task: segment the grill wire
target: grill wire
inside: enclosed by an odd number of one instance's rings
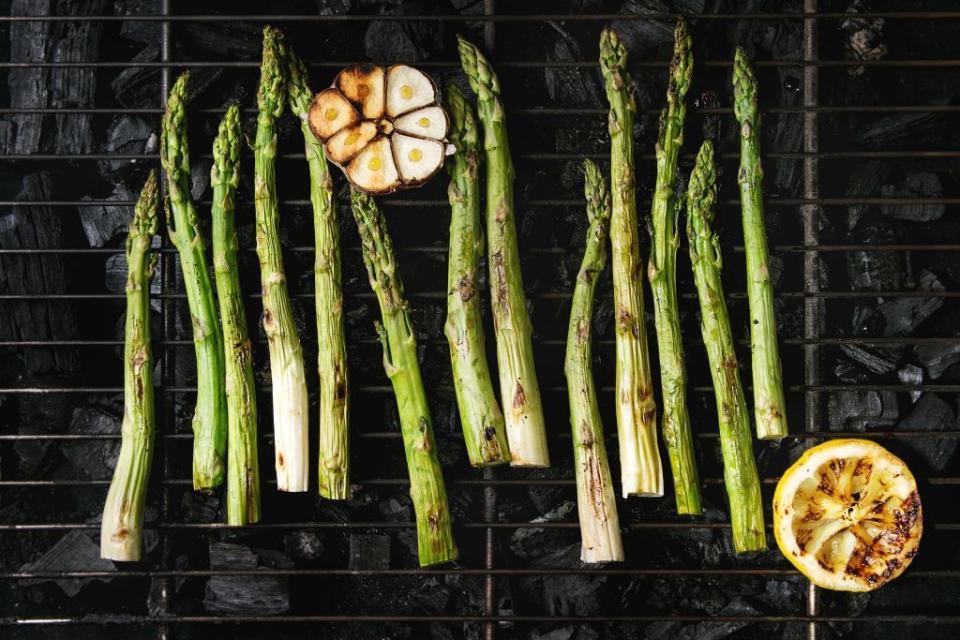
[[[0,566],[0,588],[51,580],[104,578],[137,591],[137,603],[86,612],[26,602],[0,603],[0,627],[18,637],[48,637],[35,627],[48,625],[125,634],[130,630],[161,638],[215,635],[306,633],[326,638],[319,623],[356,624],[379,631],[409,625],[409,637],[424,637],[442,623],[471,637],[510,638],[592,623],[603,638],[683,628],[693,635],[767,637],[775,633],[810,638],[926,632],[926,637],[957,637],[960,619],[955,606],[960,576],[954,540],[960,528],[955,506],[960,479],[955,463],[938,473],[917,473],[925,506],[926,534],[917,562],[872,605],[857,596],[820,593],[772,550],[753,560],[717,559],[686,558],[686,567],[659,563],[657,541],[672,536],[728,536],[719,467],[702,462],[718,448],[711,388],[695,363],[702,361],[702,341],[689,318],[684,322],[695,424],[707,497],[716,507],[705,519],[683,520],[673,515],[670,495],[656,505],[637,499],[619,503],[629,563],[601,567],[553,566],[509,559],[508,547],[523,530],[568,544],[576,539],[576,520],[531,521],[510,505],[527,492],[573,495],[572,466],[563,462],[571,445],[565,410],[551,410],[552,471],[468,470],[462,458],[444,466],[452,503],[461,495],[480,496],[454,518],[463,561],[458,566],[422,571],[413,563],[401,567],[353,569],[344,565],[220,570],[178,561],[178,552],[192,545],[241,539],[221,521],[191,521],[182,516],[190,492],[189,456],[191,436],[176,408],[196,390],[182,381],[182,359],[191,359],[192,342],[179,324],[185,297],[176,280],[175,250],[161,232],[157,302],[162,324],[153,341],[159,363],[157,452],[148,500],[158,511],[146,527],[157,532],[157,549],[147,562],[111,571],[47,571]],[[795,332],[782,334],[792,436],[782,445],[758,445],[766,501],[788,457],[821,439],[861,433],[827,425],[825,397],[842,392],[897,393],[902,399],[913,392],[956,394],[960,385],[949,382],[913,384],[839,383],[827,370],[842,347],[956,345],[960,339],[954,335],[861,337],[830,334],[847,305],[858,300],[943,298],[947,308],[960,291],[846,290],[825,278],[824,269],[852,252],[947,253],[960,251],[960,241],[820,242],[826,210],[863,205],[946,205],[948,217],[960,197],[857,197],[819,188],[834,166],[878,160],[922,160],[942,167],[960,157],[960,150],[821,148],[821,127],[829,117],[853,114],[941,113],[948,117],[960,111],[957,104],[821,105],[820,76],[856,67],[894,72],[957,71],[958,59],[885,59],[870,61],[820,58],[821,34],[849,14],[818,11],[818,0],[803,0],[803,12],[696,15],[697,22],[774,19],[802,22],[802,58],[756,62],[760,75],[791,66],[800,78],[798,106],[760,106],[766,117],[801,117],[804,135],[798,150],[767,148],[764,161],[793,160],[803,165],[798,196],[769,199],[768,218],[800,217],[770,239],[786,273],[776,296],[785,309],[803,309]],[[0,108],[0,115],[139,115],[157,121],[174,74],[185,68],[223,67],[233,73],[256,74],[257,61],[175,61],[177,32],[191,22],[274,23],[286,30],[331,29],[371,19],[367,16],[173,15],[171,0],[163,0],[158,16],[49,17],[44,20],[136,21],[159,24],[159,62],[0,63],[0,67],[92,68],[107,73],[140,67],[159,68],[161,95],[156,108],[83,107],[30,109]],[[391,426],[391,390],[380,370],[351,371],[354,483],[364,491],[402,491],[406,482],[401,466],[379,466],[377,457],[401,458],[399,432]],[[415,240],[422,221],[445,229],[447,200],[435,189],[384,198],[412,305],[443,305],[445,245],[433,239]],[[352,532],[387,532],[392,538],[412,535],[412,523],[394,518],[302,517],[326,508],[317,498],[278,496],[271,466],[262,464],[265,521],[247,528],[251,546],[269,545],[296,531],[318,533],[326,545],[343,547]],[[504,37],[556,23],[654,19],[663,15],[497,15],[493,0],[483,0],[483,16],[425,16],[457,31],[473,21],[501,73],[508,102],[524,88],[516,79],[545,67],[593,69],[595,42],[581,42],[584,60],[552,62],[499,59]],[[347,611],[316,604],[354,580],[377,580],[383,592],[429,582],[478,581],[482,597],[474,613]],[[708,591],[731,581],[753,581],[758,592],[778,587],[794,591],[793,606],[689,613],[670,606],[653,613],[628,604],[650,585],[673,581]],[[180,604],[213,576],[252,576],[290,580],[291,612],[274,615],[215,615]],[[631,586],[600,615],[572,610],[550,611],[523,604],[518,580],[561,581],[568,576],[589,576]],[[524,179],[586,156],[603,160],[606,154],[539,151],[513,143],[518,172],[518,210],[579,220],[583,215],[581,199],[526,192]],[[720,217],[728,220],[724,246],[729,296],[743,364],[750,346],[737,321],[745,302],[735,194],[736,150],[718,154],[725,168]],[[571,289],[539,287],[537,273],[562,260],[578,262],[583,245],[529,246],[521,237],[528,294],[538,317],[563,326]],[[40,500],[56,491],[104,492],[110,480],[61,477],[27,480],[0,467],[0,509],[12,500]],[[122,339],[0,340],[0,358],[10,358],[27,349],[73,350],[82,359],[107,357],[122,346]],[[0,462],[6,462],[13,446],[117,441],[117,434],[69,434],[64,425],[30,434],[0,423]],[[123,294],[72,291],[59,293],[0,293],[0,305],[73,303],[82,315],[122,303]],[[606,109],[552,107],[539,95],[542,105],[508,108],[512,127],[544,126],[575,117],[602,124]],[[348,310],[376,306],[360,270],[359,247],[343,211],[345,288]],[[3,378],[0,397],[37,396],[120,396],[122,385],[101,383],[28,386]],[[560,333],[534,336],[546,405],[565,407],[565,388],[552,373],[564,343]],[[99,524],[48,513],[41,522],[0,521],[0,537],[38,535],[57,537],[71,531],[97,532]],[[156,154],[78,153],[6,154],[2,163],[81,163],[114,160],[156,163]],[[868,431],[900,454],[911,441],[956,440],[960,435],[956,424],[945,430],[874,428]],[[444,337],[421,333],[429,395],[452,397],[450,385],[428,383],[447,362]],[[306,182],[303,154],[292,144],[278,160],[291,176],[281,185],[282,206],[304,208],[310,202],[282,185]],[[100,260],[119,252],[117,248],[0,249],[0,259],[28,255]],[[960,21],[960,11],[863,11],[858,16],[886,20],[891,31],[903,20]],[[608,404],[612,390],[612,336],[595,336],[601,404]],[[133,207],[133,200],[66,199],[28,202],[58,215],[81,206]],[[269,384],[260,384],[261,459],[269,460],[273,442],[268,416]],[[379,349],[371,331],[348,330],[351,358]],[[691,106],[686,129],[695,129],[705,115],[733,121],[731,108]],[[287,260],[313,258],[308,236],[285,238]],[[315,60],[311,65],[316,87],[350,61]],[[447,416],[434,415],[442,450],[462,447],[457,430],[442,427]],[[291,282],[291,296],[312,315],[312,295],[302,281]],[[729,60],[697,60],[698,73],[729,74]],[[191,134],[195,165],[208,158],[209,137]],[[637,146],[638,172],[652,174],[652,146]],[[696,299],[688,278],[681,278],[681,305],[689,317]],[[214,122],[223,110],[202,105],[190,110],[190,118]],[[246,283],[255,267],[252,243],[241,240]],[[641,59],[630,66],[663,75],[667,61]],[[456,71],[455,61],[427,61],[421,65],[442,75]],[[247,283],[251,329],[260,294]],[[660,88],[653,103],[637,111],[650,119],[659,112]],[[680,173],[689,167],[693,149],[689,133]],[[240,197],[239,216],[251,216],[252,202]],[[265,358],[265,341],[254,333],[259,361]],[[649,191],[640,190],[640,211],[649,204]],[[0,207],[24,207],[22,200],[4,200]],[[405,16],[376,16],[381,21],[408,21]],[[33,18],[2,17],[2,26]],[[615,434],[615,421],[606,414],[606,432]],[[598,295],[598,304],[612,296],[608,285]],[[378,474],[382,468],[399,470],[394,477]],[[316,340],[308,330],[301,336],[308,345]],[[246,96],[244,115],[256,113]]]

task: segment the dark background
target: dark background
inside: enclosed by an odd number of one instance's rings
[[[485,30],[483,1],[318,0],[311,2],[230,2],[230,14],[369,15],[357,21],[277,21],[311,69],[314,88],[326,86],[340,67],[362,60],[418,62],[441,83],[466,85],[456,57],[456,33],[480,43],[490,36],[507,106],[516,169],[518,228],[540,380],[551,438],[552,469],[476,471],[467,465],[453,398],[443,327],[447,225],[446,176],[382,200],[414,315],[461,557],[459,565],[419,573],[396,412],[371,324],[377,315],[338,173],[351,382],[353,498],[344,504],[274,490],[269,394],[259,397],[264,520],[260,526],[226,529],[222,495],[195,495],[190,485],[193,350],[174,252],[164,239],[161,275],[154,285],[158,442],[149,494],[145,561],[120,568],[98,558],[97,524],[119,441],[125,225],[147,169],[155,166],[162,92],[160,58],[161,25],[142,21],[0,22],[0,58],[13,63],[101,62],[99,67],[1,67],[0,98],[0,638],[199,637],[480,638],[485,626],[469,617],[494,616],[494,637],[560,640],[640,638],[953,638],[959,633],[960,563],[957,548],[959,338],[960,222],[956,216],[959,13],[944,17],[874,16],[869,13],[953,10],[953,2],[820,0],[819,11],[853,13],[815,20],[817,65],[802,66],[804,21],[793,16],[724,18],[714,14],[798,13],[803,3],[756,0],[497,0],[498,12],[518,16]],[[758,62],[770,234],[791,433],[783,442],[755,444],[766,499],[786,464],[824,437],[867,433],[907,460],[919,480],[927,525],[920,554],[903,577],[868,596],[815,591],[775,550],[736,558],[729,540],[714,407],[685,246],[680,249],[678,281],[705,516],[694,519],[676,517],[672,494],[619,503],[627,560],[612,571],[581,566],[562,362],[569,300],[586,230],[579,160],[607,155],[606,103],[596,58],[599,31],[611,20],[590,15],[689,12],[696,58],[681,176],[704,135],[719,140],[722,194],[719,212],[729,304],[736,335],[747,338],[743,256],[736,187],[737,140],[730,104],[729,59],[738,43]],[[245,130],[252,134],[262,21],[172,22],[171,81],[184,63],[213,63],[193,66],[190,137],[196,198],[209,202],[209,146],[224,107],[237,100],[245,110]],[[312,228],[300,131],[293,117],[283,116],[278,173],[286,269],[311,377],[316,349],[312,292]],[[615,24],[630,47],[638,110],[636,132],[640,210],[646,210],[654,175],[652,155],[672,36],[672,22],[625,17]],[[241,267],[260,383],[269,383],[268,359],[261,329],[251,196],[252,163],[246,154],[240,190]],[[2,2],[3,15],[112,16],[157,15],[159,0],[19,0]],[[610,273],[602,279],[596,310],[595,367],[614,473],[618,477],[611,392],[614,370]],[[819,131],[819,201],[804,173],[804,68],[820,89],[809,96]],[[225,2],[172,2],[175,15],[222,13]],[[374,617],[441,616],[447,621],[383,621]],[[446,20],[375,20],[380,16],[457,16]],[[86,113],[23,113],[25,109],[92,109]],[[60,572],[103,571],[95,580],[80,575],[49,579]],[[813,611],[825,619],[811,628],[803,617]],[[211,622],[249,617],[242,625]]]

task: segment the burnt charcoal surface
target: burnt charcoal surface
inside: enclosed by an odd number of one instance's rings
[[[474,470],[467,464],[444,334],[448,224],[446,171],[419,189],[381,198],[407,293],[461,558],[440,570],[420,570],[398,416],[373,325],[380,314],[367,282],[343,176],[333,171],[343,249],[343,283],[351,388],[351,497],[342,503],[275,490],[269,364],[262,319],[253,209],[252,153],[244,144],[238,197],[239,267],[258,386],[263,523],[245,528],[225,528],[226,492],[193,493],[190,468],[195,372],[191,325],[178,262],[161,225],[159,274],[151,286],[158,432],[148,494],[143,562],[117,565],[98,559],[99,517],[120,444],[125,274],[124,240],[135,200],[158,151],[164,50],[171,60],[168,81],[189,67],[191,177],[203,231],[209,243],[210,152],[220,115],[231,102],[241,105],[245,137],[254,134],[261,20],[174,20],[165,50],[160,22],[136,19],[160,12],[161,0],[6,0],[5,15],[67,18],[0,23],[0,95],[0,579],[0,637],[13,639],[190,638],[470,639],[529,640],[808,638],[809,587],[775,548],[745,557],[733,553],[713,397],[685,237],[678,248],[678,283],[691,413],[705,509],[702,518],[678,518],[668,472],[664,498],[617,500],[627,562],[594,568],[580,564],[573,462],[563,364],[569,304],[588,226],[582,203],[582,159],[590,156],[608,169],[607,102],[597,59],[599,31],[610,22],[626,42],[637,114],[634,129],[641,261],[650,253],[647,221],[656,168],[654,154],[676,13],[688,14],[696,61],[678,177],[683,184],[704,138],[717,145],[723,276],[744,384],[750,390],[749,319],[737,183],[739,130],[733,115],[729,60],[736,45],[757,61],[767,224],[791,436],[780,443],[754,442],[766,506],[784,469],[809,447],[834,436],[874,438],[908,463],[919,481],[926,527],[920,553],[904,577],[867,596],[818,591],[821,615],[842,619],[817,625],[818,639],[956,638],[959,589],[956,535],[960,464],[960,219],[958,215],[960,68],[959,18],[881,18],[877,12],[957,11],[951,0],[818,0],[818,10],[843,16],[816,19],[815,64],[804,64],[803,0],[498,0],[503,19],[484,22],[485,0],[306,0],[169,3],[181,15],[304,15],[277,23],[309,66],[313,88],[327,87],[342,64],[408,62],[473,96],[457,61],[457,35],[496,45],[489,55],[500,77],[516,174],[517,228],[553,467]],[[311,463],[317,461],[313,223],[300,127],[288,113],[280,120],[277,170],[285,267],[311,391]],[[594,369],[613,476],[620,476],[612,392],[616,364],[610,269],[600,276],[595,312]],[[496,372],[485,264],[479,276],[488,358]],[[805,152],[805,122],[817,125],[816,154]],[[653,362],[657,362],[649,294],[646,307]],[[21,621],[68,620],[55,626],[12,624]],[[767,18],[726,18],[727,14],[777,14]],[[904,624],[880,616],[925,616]],[[485,624],[477,616],[521,617]],[[441,618],[406,623],[404,616]]]

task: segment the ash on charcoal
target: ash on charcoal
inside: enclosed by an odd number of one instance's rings
[[[914,386],[922,385],[923,381],[923,369],[913,364],[907,364],[898,371],[898,378],[902,384]],[[914,390],[910,392],[911,399],[914,403],[922,396],[922,391],[918,390]]]
[[[844,47],[847,60],[873,61],[884,58],[888,52],[883,33],[885,23],[884,18],[856,16],[857,13],[867,10],[859,0],[854,0],[846,10],[852,16],[840,21],[840,29],[845,35]],[[862,75],[866,68],[862,66],[848,67],[848,74],[852,76]]]
[[[312,530],[297,530],[289,533],[284,536],[284,547],[289,555],[294,559],[306,561],[313,561],[317,560],[322,556],[324,549],[323,535],[320,532]]]
[[[120,449],[120,439],[88,440],[66,441],[59,448],[82,478],[99,480],[111,478]],[[121,429],[122,415],[122,408],[98,404],[74,409],[68,432],[75,435],[118,435]]]
[[[524,577],[518,580],[519,589],[523,596],[531,602],[536,610],[543,611],[552,616],[592,616],[601,610],[601,604],[608,577],[602,575],[570,574],[562,575]],[[547,556],[533,560],[529,566],[534,569],[577,569],[587,567],[579,560],[580,544],[576,543],[555,550]]]
[[[883,198],[941,198],[943,194],[943,187],[941,179],[935,172],[917,172],[906,175],[901,183],[895,185],[884,184],[880,191]],[[911,204],[884,204],[880,206],[881,213],[892,218],[916,222],[926,222],[938,220],[942,217],[946,207],[944,204],[919,202]]]
[[[603,91],[599,83],[597,74],[590,70],[574,66],[567,67],[548,65],[543,68],[547,92],[553,104],[560,105],[598,108],[604,105]],[[584,57],[579,43],[566,31],[554,22],[549,22],[555,34],[548,48],[546,56],[548,62],[576,62]]]
[[[157,153],[159,138],[155,125],[146,119],[134,116],[125,115],[113,122],[107,132],[107,140],[103,148],[104,153],[115,155],[129,155],[150,154]],[[100,174],[107,180],[115,185],[124,184],[133,181],[134,175],[130,168],[143,166],[142,162],[138,160],[117,159],[99,161]]]
[[[125,185],[118,185],[110,196],[102,200],[105,204],[93,204],[83,205],[78,207],[81,224],[89,245],[93,247],[103,247],[115,239],[126,235],[134,206],[128,203],[135,199],[134,195]],[[90,196],[80,199],[85,202],[93,200]]]
[[[390,536],[381,534],[351,534],[349,542],[350,551],[348,567],[352,570],[384,570],[390,568]]]
[[[289,611],[290,605],[288,579],[276,576],[258,576],[254,574],[239,576],[213,576],[207,582],[203,602],[205,609],[212,613],[232,615],[274,615]],[[220,542],[212,542],[209,549],[211,570],[247,570],[267,567],[276,558],[264,557],[243,545]]]
[[[897,425],[896,430],[903,431],[935,432],[956,429],[957,423],[953,408],[939,396],[933,393],[925,393],[915,405],[909,415]],[[915,452],[926,462],[932,471],[942,471],[953,456],[957,447],[957,439],[948,437],[940,438],[932,437],[904,438],[901,445]]]
[[[851,198],[865,198],[876,197],[879,193],[882,186],[893,169],[888,163],[878,160],[871,160],[864,163],[857,164],[851,172],[847,180],[845,195]],[[848,231],[854,229],[861,218],[876,205],[857,203],[848,207],[847,222]]]
[[[960,361],[960,339],[954,343],[933,343],[917,345],[914,349],[915,354],[920,364],[926,369],[927,373],[932,380],[937,380],[950,367]]]
[[[85,533],[73,529],[62,538],[41,557],[20,567],[21,572],[74,572],[79,571],[102,572],[111,572],[117,570],[113,562],[101,558],[99,546]],[[24,584],[35,584],[52,581],[59,586],[68,597],[75,597],[85,585],[93,581],[108,582],[113,578],[101,578],[70,579],[41,579],[24,581]]]
[[[522,527],[516,529],[510,538],[510,550],[519,557],[530,559],[543,557],[559,546],[571,543],[577,536],[577,532],[560,528]],[[564,501],[555,508],[529,522],[534,523],[545,523],[566,521],[575,510],[575,504],[571,501]]]
[[[902,297],[889,300],[885,302],[878,307],[879,312],[884,316],[886,323],[884,334],[888,336],[905,336],[910,334],[922,323],[942,307],[944,303],[943,298],[931,295],[919,297]],[[916,287],[917,291],[938,292],[945,291],[945,287],[933,273],[927,270],[922,270]]]
[[[949,130],[950,125],[942,112],[912,113],[907,112],[883,117],[859,127],[853,134],[853,140],[861,146],[871,149],[896,149],[906,145],[912,148],[920,148],[930,145],[935,145],[942,138],[944,130]]]
[[[853,291],[869,290],[876,291],[899,290],[901,285],[902,254],[894,251],[860,250],[847,252],[847,272],[850,286]],[[882,223],[860,224],[850,235],[851,243],[894,243],[897,235],[890,225]]]
[[[852,360],[869,371],[876,374],[886,374],[895,370],[900,350],[885,346],[865,346],[853,344],[841,344],[840,347],[844,354]]]
[[[891,391],[865,391],[843,390],[830,395],[828,402],[828,428],[832,431],[856,431],[861,432],[871,429],[889,427],[895,424],[900,415],[896,394]]]

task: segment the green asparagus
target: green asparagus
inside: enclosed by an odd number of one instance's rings
[[[278,490],[294,492],[308,491],[308,398],[302,349],[294,320],[282,262],[282,250],[279,237],[279,216],[275,169],[277,138],[275,122],[282,112],[285,101],[285,80],[279,44],[282,35],[274,28],[266,26],[263,32],[263,54],[258,100],[259,111],[254,149],[254,190],[257,248],[261,271],[263,325],[267,338],[271,366],[275,447],[275,462]]]
[[[213,147],[213,165],[211,171],[213,194],[211,215],[215,273],[220,314],[224,339],[224,348],[228,425],[227,486],[227,523],[234,526],[257,522],[260,518],[259,469],[258,465],[256,391],[254,383],[252,347],[248,335],[237,261],[238,242],[235,225],[235,196],[238,183],[241,136],[239,107],[232,105],[228,109],[221,123]]]
[[[621,471],[622,496],[662,496],[664,491],[662,466],[657,442],[656,413],[645,320],[643,294],[643,265],[639,244],[633,140],[633,124],[636,108],[630,89],[626,68],[627,51],[614,29],[607,28],[601,33],[600,58],[610,109],[608,125],[611,142],[611,177],[612,193],[611,236],[614,301],[616,312],[616,391],[615,396]]]
[[[137,202],[126,242],[125,253],[127,264],[124,364],[124,413],[121,436],[121,447],[103,511],[101,529],[101,556],[106,559],[121,561],[136,561],[141,559],[143,524],[146,494],[154,443],[155,418],[154,412],[153,363],[151,344],[150,282],[156,265],[156,254],[150,254],[152,241],[157,231],[158,181],[156,171],[151,171]]]
[[[581,534],[581,561],[591,563],[625,560],[614,491],[606,452],[604,434],[593,381],[591,336],[593,307],[596,285],[605,264],[608,224],[611,214],[611,198],[604,179],[597,165],[587,159],[585,163],[585,192],[589,222],[585,251],[573,294],[566,346],[565,367],[574,449],[578,510]]]
[[[675,47],[670,67],[666,107],[661,114],[656,152],[657,174],[652,206],[652,249],[648,269],[653,295],[663,398],[662,429],[672,469],[678,513],[696,515],[702,513],[699,483],[686,398],[686,377],[676,287],[676,255],[679,239],[677,227],[681,204],[674,196],[678,156],[682,146],[685,115],[685,99],[693,69],[692,44],[685,22],[679,19],[675,31]]]
[[[319,459],[318,474],[320,495],[329,499],[346,500],[349,496],[348,376],[341,282],[341,258],[338,220],[333,202],[333,187],[322,142],[314,136],[307,121],[312,95],[310,91],[306,66],[289,47],[285,47],[289,109],[300,119],[310,177],[310,192],[314,221],[315,261],[314,266],[315,302],[318,341],[319,409]]]
[[[166,174],[168,191],[167,226],[171,241],[178,251],[188,305],[192,321],[197,368],[197,395],[195,415],[193,419],[194,444],[193,449],[193,483],[195,491],[211,489],[221,484],[224,478],[228,420],[224,384],[225,377],[223,339],[205,254],[205,244],[191,194],[190,161],[186,135],[186,107],[188,72],[183,72],[170,92],[162,124],[160,151],[162,165]]]
[[[447,88],[445,103],[451,118],[450,140],[456,148],[456,154],[447,162],[451,179],[448,190],[451,212],[449,247],[446,334],[448,340],[457,400],[468,456],[472,465],[478,467],[500,464],[510,460],[503,415],[497,401],[485,354],[483,325],[477,292],[479,263],[483,252],[483,240],[480,223],[479,166],[476,120],[472,109],[458,89],[452,85]]]
[[[759,148],[760,120],[757,107],[757,84],[747,56],[741,48],[737,48],[733,69],[734,111],[740,126],[740,165],[738,175],[741,203],[747,276],[747,290],[750,314],[752,369],[755,420],[758,437],[762,439],[780,439],[788,435],[780,358],[777,340],[773,301],[773,290],[768,267],[768,251],[763,206],[763,176]]]
[[[455,560],[458,554],[452,531],[451,517],[418,360],[416,340],[385,221],[372,197],[353,189],[351,198],[353,212],[360,234],[364,261],[371,286],[375,293],[381,310],[382,322],[375,325],[383,350],[383,363],[396,397],[416,519],[419,560],[421,567]]]
[[[706,140],[701,147],[690,179],[687,196],[687,230],[691,259],[700,306],[702,335],[709,359],[716,402],[724,470],[724,483],[730,508],[733,542],[737,553],[762,550],[766,545],[759,478],[753,454],[750,421],[739,373],[733,339],[720,275],[722,263],[719,239],[711,227],[716,199],[716,177],[712,142]]]
[[[487,177],[486,188],[486,221],[488,264],[501,394],[512,466],[549,467],[546,428],[534,364],[531,334],[532,330],[525,302],[516,232],[513,190],[514,171],[508,143],[505,111],[500,98],[499,82],[491,66],[474,45],[458,37],[461,64],[472,89],[477,96],[477,112],[482,125]]]

